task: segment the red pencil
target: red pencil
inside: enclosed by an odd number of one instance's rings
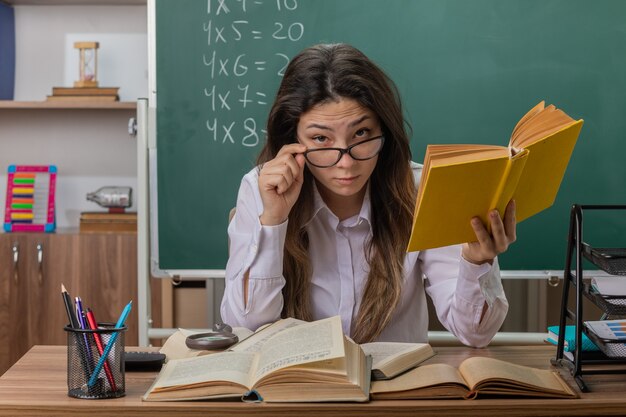
[[[104,363],[104,369],[111,388],[113,392],[117,390],[115,382],[109,366],[108,359]],[[90,329],[95,330],[98,328],[97,323],[94,316],[92,311],[88,307],[86,311],[86,316]],[[99,354],[102,355],[104,350],[100,336],[97,332],[93,334]]]

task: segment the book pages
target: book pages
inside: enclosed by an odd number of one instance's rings
[[[399,392],[409,390],[415,390],[424,389],[440,385],[455,385],[467,387],[466,382],[456,368],[447,364],[432,364],[418,367],[411,370],[390,380],[378,381],[372,381],[370,393],[375,394],[390,392]],[[469,390],[465,388],[458,392],[459,398]],[[412,396],[407,394],[407,397],[420,397],[419,393]],[[423,396],[430,396],[430,393],[424,393]]]
[[[336,316],[330,318],[300,325],[287,329],[275,335],[265,343],[260,353],[259,362],[254,377],[255,381],[273,371],[297,364],[304,364],[317,361],[345,357],[344,338],[340,320]]]
[[[286,318],[288,319],[283,319],[264,327],[244,340],[231,347],[231,351],[246,352],[259,352],[270,338],[276,334],[286,329],[307,323],[308,322],[293,318]]]
[[[416,349],[416,344],[410,343],[377,342],[372,343],[366,343],[361,345],[362,348],[365,354],[372,356],[372,367],[377,368],[389,362],[393,358],[403,353],[411,351]]]
[[[172,360],[168,362],[162,370],[157,381],[154,385],[154,391],[159,392],[162,388],[175,387],[180,390],[182,386],[190,386],[205,383],[210,380],[215,381],[228,381],[236,383],[246,387],[250,387],[250,376],[255,360],[255,354],[249,353],[224,352],[200,357]]]
[[[487,382],[492,383],[495,378],[501,382],[509,382],[517,386],[536,389],[538,387],[540,391],[563,392],[563,386],[553,371],[537,369],[518,365],[503,361],[491,358],[479,357],[473,357],[465,360],[458,368],[471,389],[480,391],[480,385]]]

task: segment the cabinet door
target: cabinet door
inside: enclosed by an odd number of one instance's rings
[[[32,329],[38,325],[41,331],[29,332],[28,338],[32,344],[65,344],[67,335],[62,329],[68,322],[61,295],[62,283],[73,298],[80,295],[84,306],[92,309],[98,321],[115,323],[125,304],[132,299],[136,304],[137,262],[136,234],[102,234],[62,234],[45,236],[29,243],[32,248],[32,261],[28,262],[29,290],[34,300],[38,300],[39,309],[31,309],[28,328]],[[126,324],[130,330],[126,333],[126,344],[137,345],[137,314],[131,312]],[[39,261],[41,247],[43,247],[43,263]]]
[[[44,252],[49,245],[50,236],[45,234],[2,234],[0,238],[2,285],[2,304],[0,308],[0,322],[3,328],[0,333],[2,350],[6,349],[8,353],[0,358],[1,363],[0,367],[4,370],[18,359],[35,344],[58,344],[64,342],[62,326],[53,321],[58,315],[51,311],[49,301],[52,296],[52,289],[47,285]],[[59,285],[56,291],[58,308],[62,308]],[[45,335],[57,332],[56,338],[51,339]]]
[[[10,234],[0,234],[0,375],[6,371],[21,355],[19,352],[12,348],[14,344],[19,342],[19,334],[15,330],[21,317],[16,315],[17,312],[16,307],[18,303],[19,293],[18,289],[20,281],[20,277],[18,269],[19,263],[19,242],[17,238]],[[14,246],[17,253],[14,254]]]
[[[89,306],[94,312],[99,322],[116,322],[125,305],[132,300],[134,304],[126,323],[128,330],[125,335],[125,342],[127,346],[138,344],[137,298],[137,234],[97,234],[84,234],[78,235],[79,240],[77,281],[72,284],[76,286],[76,294],[81,294],[86,307]]]
[[[74,297],[81,294],[71,291],[78,276],[76,261],[78,254],[79,243],[76,234],[34,234],[25,237],[25,248],[28,256],[25,263],[26,275],[28,279],[28,295],[29,299],[28,330],[27,336],[30,346],[39,344],[52,345],[62,345],[67,343],[67,335],[63,328],[69,321],[61,293],[62,284],[66,287],[71,296]]]

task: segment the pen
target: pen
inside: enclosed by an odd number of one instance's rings
[[[117,390],[115,382],[107,359],[104,363],[104,369],[112,391],[116,391]],[[97,329],[97,322],[93,313],[88,307],[86,313],[86,320],[88,324],[90,329],[95,330]],[[96,333],[92,333],[97,347],[98,353],[102,356],[104,350],[101,339],[100,334]]]
[[[83,315],[83,309],[81,297],[75,297],[76,314],[78,321],[80,329],[84,330],[89,328],[87,324]],[[87,334],[83,333],[83,338],[85,345],[89,368],[89,371],[91,371],[91,367],[93,362],[91,350]]]
[[[97,377],[102,368],[105,361],[111,349],[114,344],[119,333],[119,332],[114,332],[106,346],[88,382],[88,387],[92,387],[96,383]],[[122,328],[130,312],[132,304],[132,299],[125,307],[120,316],[116,324],[115,328],[117,329]]]

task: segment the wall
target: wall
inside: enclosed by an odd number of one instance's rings
[[[100,210],[96,204],[86,201],[85,194],[105,185],[127,185],[137,189],[136,168],[136,141],[127,132],[128,119],[136,114],[130,110],[4,110],[0,110],[0,204],[4,207],[6,187],[6,169],[9,164],[56,164],[59,171],[57,179],[57,227],[77,227],[80,211]],[[65,56],[65,36],[69,33],[147,33],[146,6],[100,6],[78,5],[40,6],[19,5],[15,7],[16,45],[15,101],[43,101],[53,86],[64,86]],[[147,50],[137,51],[138,58],[146,54]],[[145,89],[147,92],[147,74],[145,74]],[[133,65],[129,65],[128,71],[134,71]]]

